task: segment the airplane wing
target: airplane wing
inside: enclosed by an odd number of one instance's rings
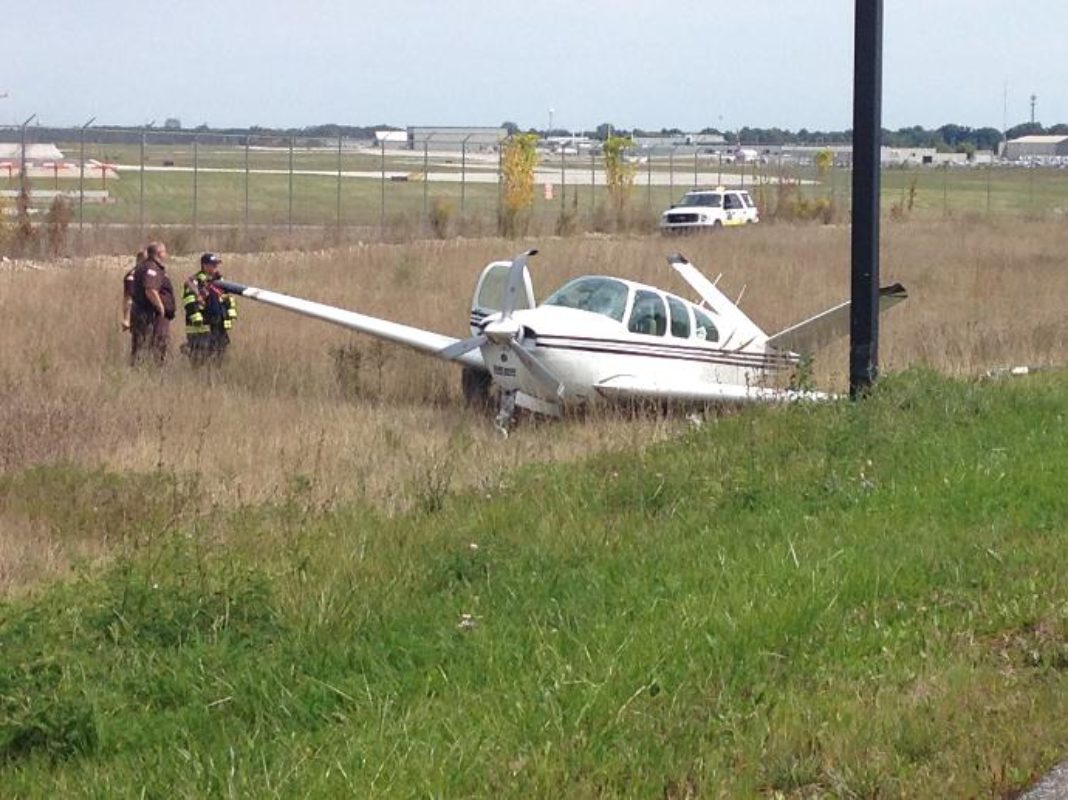
[[[218,280],[217,285],[227,292],[328,322],[388,341],[403,345],[426,354],[484,370],[485,366],[480,351],[475,349],[451,359],[441,353],[444,349],[459,342],[459,339],[414,327],[361,314],[332,306],[226,280]]]
[[[803,391],[758,387],[749,387],[733,384],[674,385],[670,383],[656,382],[634,375],[618,375],[600,382],[593,387],[603,396],[614,399],[632,398],[637,399],[660,399],[672,401],[739,404],[758,403],[779,403],[803,401],[823,401],[834,399],[836,395],[813,391]]]
[[[810,354],[824,347],[832,341],[849,334],[850,318],[850,301],[846,301],[836,306],[788,328],[768,338],[767,346],[782,350],[805,354]],[[908,298],[907,291],[901,283],[879,288],[879,310],[880,312]]]

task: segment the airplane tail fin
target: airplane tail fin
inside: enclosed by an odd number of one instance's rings
[[[850,302],[846,301],[769,337],[766,346],[779,350],[808,355],[824,347],[836,339],[848,335],[850,322]],[[880,312],[906,299],[908,295],[904,285],[897,283],[879,289],[879,308]]]

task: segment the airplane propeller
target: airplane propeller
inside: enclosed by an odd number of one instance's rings
[[[522,329],[512,319],[520,289],[524,282],[524,275],[529,257],[537,254],[538,250],[532,249],[521,254],[512,261],[502,293],[500,314],[487,323],[482,333],[459,341],[441,350],[439,355],[451,360],[491,342],[501,346],[507,346],[534,378],[558,396],[562,396],[564,387],[557,377],[534,356],[520,344]]]

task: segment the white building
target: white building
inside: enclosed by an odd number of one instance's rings
[[[409,149],[421,151],[425,148],[430,151],[438,151],[459,152],[464,149],[468,152],[491,152],[497,149],[501,141],[507,137],[507,130],[499,127],[429,126],[419,126],[407,128],[407,140]]]
[[[1030,135],[1011,140],[1005,143],[1003,156],[1010,160],[1020,160],[1062,157],[1068,157],[1068,136],[1062,135]]]

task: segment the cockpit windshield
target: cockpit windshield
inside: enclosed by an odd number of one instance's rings
[[[557,306],[593,312],[609,317],[622,323],[628,297],[629,289],[626,283],[613,279],[604,277],[582,277],[567,283],[544,301],[544,305]]]
[[[722,195],[717,193],[690,193],[683,196],[678,205],[686,207],[690,206],[713,207],[717,208],[722,206]]]

